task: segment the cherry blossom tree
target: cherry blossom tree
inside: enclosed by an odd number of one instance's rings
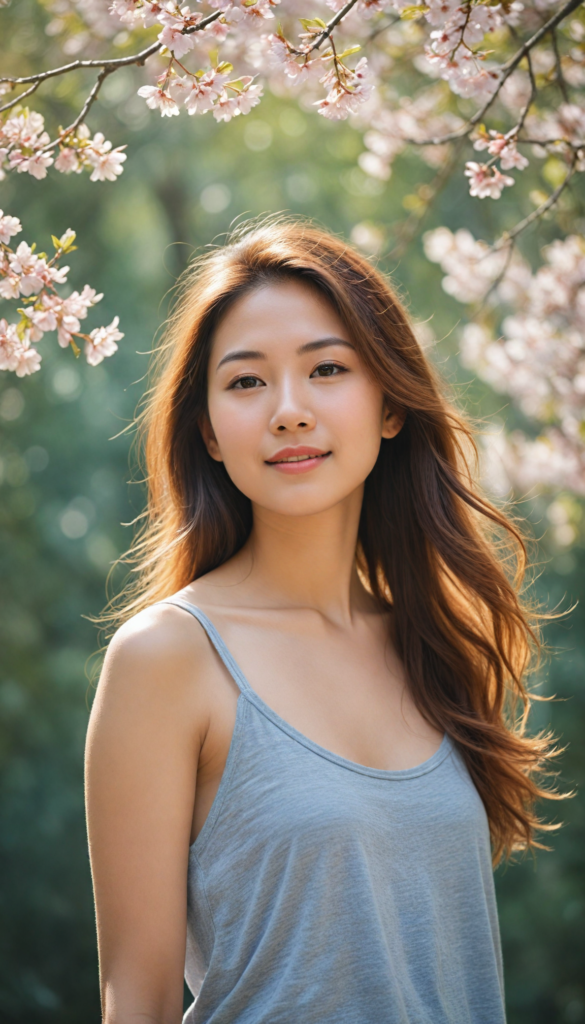
[[[302,107],[334,121],[349,118],[364,139],[359,164],[365,174],[387,181],[400,155],[415,152],[434,178],[417,186],[400,242],[405,247],[420,228],[441,187],[455,175],[478,202],[517,193],[516,209],[532,208],[497,237],[477,239],[468,231],[441,227],[425,234],[426,255],[442,267],[444,289],[469,309],[469,322],[461,332],[461,360],[494,388],[509,395],[535,427],[534,436],[521,432],[491,440],[506,481],[525,489],[537,484],[585,493],[585,244],[567,225],[579,209],[580,177],[585,168],[585,18],[580,0],[346,0],[203,0],[194,7],[171,0],[42,0],[49,15],[46,31],[61,44],[67,60],[32,74],[0,78],[0,167],[2,175],[25,173],[43,180],[48,173],[89,174],[90,181],[117,181],[129,154],[90,125],[94,105],[105,81],[123,68],[136,66],[136,91],[147,106],[162,117],[208,115],[221,122],[250,113],[268,89],[279,95],[295,95]],[[50,258],[24,242],[10,247],[21,223],[8,213],[0,215],[0,296],[22,300],[17,319],[0,319],[0,368],[24,375],[39,370],[38,342],[46,331],[56,331],[59,344],[81,350],[92,365],[114,352],[121,337],[117,321],[83,334],[80,323],[100,297],[89,286],[68,296],[58,291],[68,275],[60,260],[73,251],[73,231],[54,241],[55,254]],[[96,76],[69,126],[48,125],[30,105],[40,89],[50,110],[52,90],[63,76]],[[545,218],[550,239],[539,257],[522,255],[523,238],[533,225]],[[535,166],[547,167],[548,191],[533,188]]]

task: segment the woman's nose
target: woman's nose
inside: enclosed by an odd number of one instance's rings
[[[299,430],[306,431],[314,428],[316,421],[315,415],[307,406],[303,400],[302,389],[296,388],[290,383],[284,385],[279,391],[277,404],[270,422],[270,430],[275,433],[281,433],[288,431],[293,433]]]

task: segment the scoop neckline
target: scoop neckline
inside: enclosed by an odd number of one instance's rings
[[[452,750],[452,742],[448,734],[444,733],[439,747],[428,759],[414,767],[405,769],[380,769],[361,764],[339,755],[315,742],[284,719],[267,704],[247,682],[247,689],[242,689],[241,694],[278,728],[294,740],[323,758],[355,772],[376,778],[400,781],[415,778],[431,772],[443,762]]]
[[[241,695],[278,728],[292,739],[323,758],[354,772],[376,778],[399,781],[412,779],[429,773],[439,766],[449,755],[453,749],[453,742],[446,731],[438,748],[428,759],[416,766],[406,769],[379,769],[350,760],[322,746],[311,739],[283,718],[267,704],[253,688],[214,624],[202,609],[183,598],[175,595],[166,601],[197,613],[196,615],[238,686]]]

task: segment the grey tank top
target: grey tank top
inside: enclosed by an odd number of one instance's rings
[[[418,766],[408,770],[380,770],[352,762],[317,745],[277,715],[249,685],[212,623],[199,609],[176,597],[169,600],[197,618],[240,690],[235,725],[225,768],[210,814],[190,850],[188,881],[188,928],[185,978],[195,1000],[184,1015],[184,1024],[502,1024],[505,1020],[501,956],[486,812],[455,745],[446,734],[434,756]]]

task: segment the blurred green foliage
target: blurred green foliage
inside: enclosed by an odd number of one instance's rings
[[[208,116],[161,121],[136,98],[137,72],[129,70],[110,79],[90,122],[116,144],[129,143],[127,168],[118,183],[91,183],[84,177],[53,174],[43,183],[16,174],[0,185],[0,207],[22,219],[24,239],[44,246],[70,226],[77,231],[79,250],[72,256],[71,287],[90,284],[106,294],[88,322],[89,329],[119,314],[125,335],[118,354],[93,370],[45,336],[42,372],[24,381],[3,373],[0,380],[0,652],[0,904],[3,927],[0,939],[0,1020],[17,1024],[99,1022],[99,1003],[94,923],[83,813],[82,752],[92,691],[85,671],[98,639],[87,617],[99,612],[105,601],[105,578],[112,560],[130,544],[131,528],[122,526],[140,512],[143,496],[140,484],[129,484],[130,422],[143,390],[149,350],[166,313],[169,290],[192,253],[220,238],[234,218],[287,209],[309,215],[347,237],[375,237],[389,251],[407,214],[415,208],[413,184],[433,177],[415,158],[400,161],[388,185],[367,179],[355,165],[361,146],[358,132],[299,109],[291,100],[269,98],[250,116],[219,126]],[[567,824],[550,842],[554,849],[497,872],[510,1024],[577,1024],[585,1019],[582,965],[585,961],[585,830],[583,800],[579,797],[551,810]],[[462,311],[441,291],[439,270],[424,260],[418,232],[400,257],[380,259],[408,299],[417,321],[429,318],[439,339],[433,355],[472,416],[517,417],[499,398],[463,373],[456,362],[455,328]],[[553,657],[542,673],[541,692],[561,699],[536,707],[532,727],[551,724],[569,747],[562,761],[563,778],[572,786],[585,777],[582,738],[585,721],[585,632],[581,604],[566,618],[546,630]],[[579,543],[569,552],[554,548],[538,499],[521,506],[541,541],[536,595],[549,609],[578,601],[585,588],[585,553]],[[20,53],[24,66],[48,60],[41,13],[31,0],[1,9],[3,66],[13,68]],[[449,180],[424,225],[469,226],[478,236],[485,234],[490,218],[509,216],[513,196],[494,204],[469,200],[461,180]],[[64,122],[77,94],[65,79],[55,86]],[[535,252],[534,234],[525,244]]]

